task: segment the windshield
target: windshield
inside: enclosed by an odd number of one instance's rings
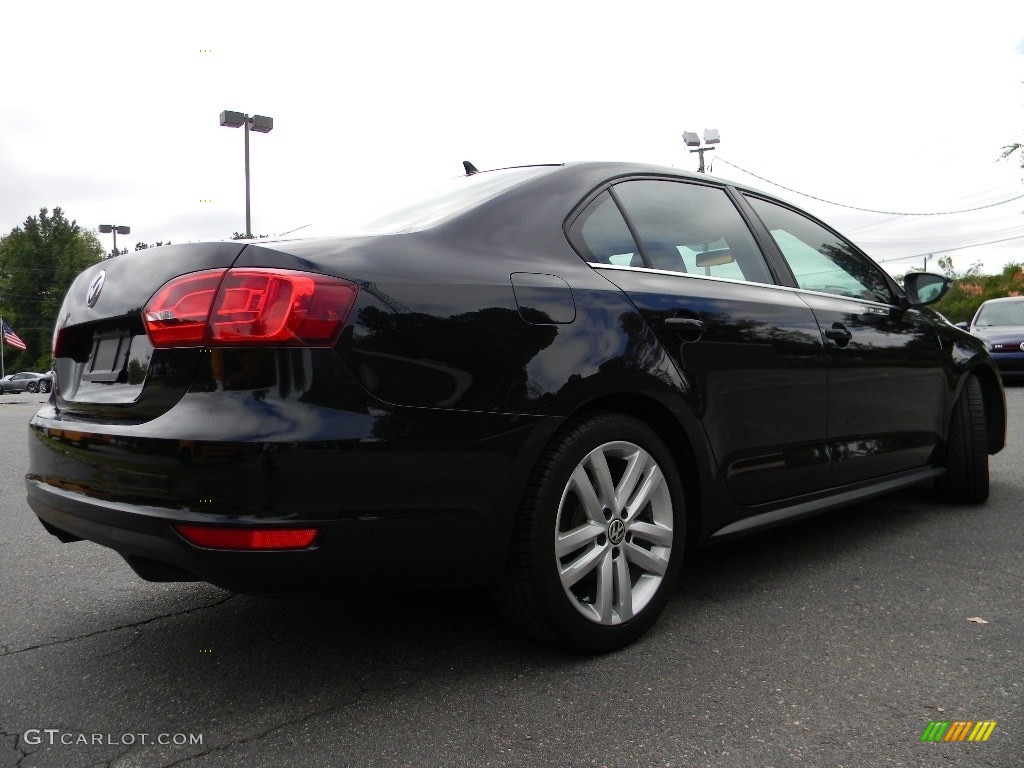
[[[393,211],[377,218],[358,228],[357,234],[381,234],[407,232],[424,229],[435,225],[445,219],[492,198],[525,181],[552,171],[556,166],[532,166],[482,172],[450,179],[446,183]]]
[[[986,303],[979,310],[974,322],[975,326],[1013,326],[1024,325],[1024,301]]]

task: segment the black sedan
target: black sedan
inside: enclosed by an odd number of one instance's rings
[[[51,385],[51,375],[31,372],[20,372],[15,374],[11,374],[0,379],[0,394],[7,393],[44,393],[49,392]]]
[[[969,328],[971,332],[985,342],[994,361],[998,367],[1004,380],[1024,380],[1024,297],[1007,297],[984,301],[975,314]]]
[[[910,274],[902,287],[835,230],[781,200],[721,180],[657,167],[602,162],[475,172],[348,238],[194,244],[137,252],[95,265],[78,278],[65,299],[55,337],[57,386],[30,426],[29,503],[48,531],[65,541],[87,539],[115,549],[146,580],[202,580],[253,593],[372,590],[473,583],[490,585],[500,607],[526,631],[542,640],[583,651],[610,651],[646,631],[670,598],[685,548],[758,530],[932,480],[946,498],[978,503],[988,496],[988,456],[1004,446],[1005,400],[997,371],[981,340],[947,324],[925,306],[941,297],[947,281],[938,275]]]

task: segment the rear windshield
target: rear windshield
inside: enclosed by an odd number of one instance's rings
[[[382,234],[408,232],[429,228],[452,216],[461,213],[478,204],[488,200],[521,183],[552,171],[557,166],[532,166],[481,172],[451,179],[442,185],[406,203],[396,210],[374,219],[358,228],[355,234]]]

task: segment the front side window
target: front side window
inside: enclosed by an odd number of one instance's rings
[[[720,188],[691,183],[655,180],[635,180],[617,183],[612,189],[639,236],[649,266],[658,269],[761,283],[773,283],[773,277],[747,225],[725,191]]]
[[[879,268],[863,256],[848,242],[806,217],[786,207],[753,197],[748,200],[771,234],[791,269],[800,288],[826,293],[890,304],[895,302],[890,286]]]

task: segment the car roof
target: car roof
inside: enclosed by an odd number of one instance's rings
[[[1003,297],[991,299],[984,301],[982,305],[996,303],[1015,303],[1024,302],[1024,296],[1009,296],[1007,297]]]

